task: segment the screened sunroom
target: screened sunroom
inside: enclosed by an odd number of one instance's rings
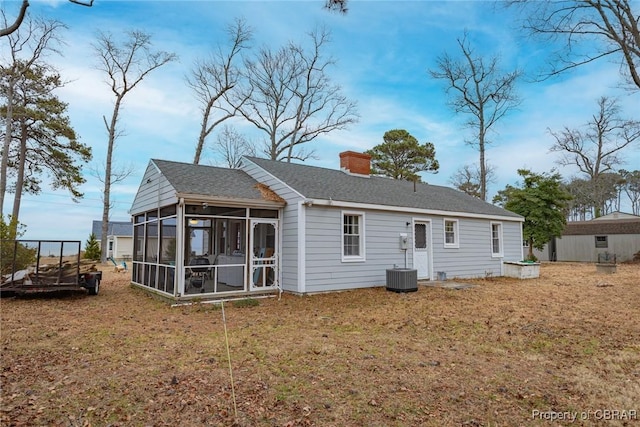
[[[199,178],[179,174],[180,163],[152,161],[153,167],[148,168],[132,210],[134,226],[134,240],[132,274],[132,283],[174,299],[210,298],[270,292],[278,289],[280,278],[279,264],[281,207],[285,204],[268,189],[235,170],[202,166],[197,168],[203,175]],[[191,179],[197,179],[199,184],[212,178],[209,174],[215,177],[204,194],[186,194],[179,190]],[[145,194],[154,192],[154,200],[173,199],[175,203],[135,212],[145,205]],[[231,191],[236,197],[228,198]]]

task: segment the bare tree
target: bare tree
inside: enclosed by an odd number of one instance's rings
[[[256,147],[235,129],[229,125],[224,125],[220,133],[217,135],[217,139],[212,149],[220,157],[221,157],[225,165],[230,168],[236,168],[240,165],[240,161],[243,155],[256,156]]]
[[[350,101],[343,95],[339,86],[332,84],[327,71],[336,62],[331,58],[324,58],[322,50],[329,41],[329,32],[322,30],[309,33],[313,46],[309,51],[292,42],[276,51],[263,47],[254,58],[245,61],[245,70],[246,84],[241,95],[246,101],[239,109],[240,114],[257,127],[268,135],[266,153],[271,159],[291,161],[293,159],[305,160],[311,156],[312,152],[306,152],[301,146],[324,134],[347,127],[358,120],[355,102]]]
[[[21,6],[15,21],[11,24],[5,23],[4,28],[0,28],[0,37],[8,35],[16,31],[22,23],[26,14],[27,9],[30,5],[28,0],[22,0]],[[337,11],[343,14],[346,14],[348,9],[347,6],[348,0],[327,0],[324,7],[328,10],[333,11]],[[72,3],[84,6],[91,7],[94,0],[68,0]]]
[[[564,185],[565,190],[573,197],[567,204],[567,219],[570,221],[582,221],[593,218],[593,194],[590,188],[589,181],[576,177],[572,177]]]
[[[624,159],[621,155],[623,150],[640,140],[640,121],[624,119],[620,115],[620,109],[615,99],[602,97],[597,100],[598,109],[589,122],[585,125],[585,130],[565,128],[558,132],[549,131],[555,141],[550,151],[562,153],[557,162],[563,166],[576,166],[581,173],[587,176],[594,191],[594,201],[596,209],[595,216],[600,216],[605,202],[602,198],[596,195],[596,190],[600,185],[599,180],[603,173],[614,171],[614,167],[624,163]]]
[[[520,6],[524,17],[522,24],[525,30],[536,36],[540,36],[548,40],[564,40],[563,46],[551,57],[551,67],[545,77],[548,77],[603,58],[612,58],[621,63],[622,76],[633,85],[636,90],[640,90],[640,15],[638,10],[632,10],[632,6],[637,7],[639,3],[628,0],[566,0],[556,1],[548,0],[532,2],[524,0],[514,0],[507,3]]]
[[[199,164],[203,148],[207,138],[218,125],[235,115],[237,110],[245,101],[236,97],[233,104],[226,101],[236,86],[240,77],[240,71],[236,64],[242,51],[247,47],[251,37],[251,31],[243,20],[237,19],[233,24],[227,28],[230,43],[230,47],[226,52],[222,47],[218,46],[217,50],[209,59],[197,61],[186,81],[193,91],[201,106],[202,120],[193,163]]]
[[[118,123],[120,110],[125,96],[130,92],[151,72],[177,58],[175,54],[162,51],[152,51],[151,35],[139,31],[129,31],[127,35],[127,39],[120,45],[115,42],[112,34],[100,32],[93,46],[99,61],[97,69],[105,73],[111,90],[115,97],[114,107],[110,120],[103,116],[104,123],[108,134],[107,154],[105,161],[101,245],[102,261],[106,261],[107,251],[107,239],[110,205],[110,192],[112,181],[112,163],[115,141],[121,134],[117,127]]]
[[[468,165],[468,164],[460,167],[450,178],[450,183],[457,189],[467,194],[477,198],[481,198],[481,191],[480,193],[481,185],[481,173],[478,165]],[[486,165],[485,174],[487,183],[491,183],[495,182],[495,167],[487,163]]]
[[[497,122],[519,105],[520,100],[515,91],[515,86],[522,73],[519,69],[506,73],[501,72],[499,68],[499,59],[496,55],[487,59],[475,55],[466,38],[466,33],[463,38],[457,40],[462,52],[462,58],[455,58],[445,53],[437,59],[437,68],[429,71],[431,77],[446,81],[446,92],[450,95],[449,104],[455,112],[469,115],[470,117],[466,124],[475,131],[474,139],[465,141],[470,145],[478,148],[480,156],[479,162],[480,172],[480,198],[485,201],[487,197],[487,181],[486,146],[490,143],[488,132],[493,129]]]
[[[60,22],[55,20],[27,19],[23,28],[7,36],[9,57],[0,64],[0,69],[2,73],[2,93],[6,98],[7,106],[5,114],[5,129],[0,166],[0,217],[3,213],[4,199],[7,189],[8,156],[13,134],[13,110],[16,87],[27,71],[41,60],[49,52],[59,53],[58,47],[62,43],[58,33],[66,27]],[[6,17],[2,11],[2,19],[6,24]]]
[[[28,0],[22,0],[21,6],[17,16],[13,23],[9,24],[5,19],[3,23],[3,28],[0,29],[0,37],[7,36],[15,32],[22,24],[26,15],[27,9],[30,5]],[[91,7],[93,3],[93,0],[81,1],[83,0],[69,0],[70,2],[81,5]],[[4,11],[3,14],[4,17]]]
[[[623,189],[629,199],[631,203],[632,213],[635,215],[640,215],[640,170],[629,171],[625,170],[621,170],[619,172],[622,176],[624,180]]]

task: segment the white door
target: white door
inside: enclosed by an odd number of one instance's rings
[[[278,274],[278,267],[277,263],[278,255],[277,251],[278,245],[278,224],[277,220],[251,220],[250,245],[250,271],[249,275],[250,285],[250,290],[258,290],[277,286]]]
[[[428,242],[429,232],[428,222],[415,221],[414,224],[414,231],[413,240],[414,244],[413,257],[413,265],[417,272],[418,279],[430,279],[429,268],[429,247]]]

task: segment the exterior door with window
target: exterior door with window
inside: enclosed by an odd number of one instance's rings
[[[250,284],[250,290],[254,291],[277,286],[278,274],[278,265],[277,261],[278,257],[278,220],[255,220],[251,219],[250,246],[251,249],[249,278]]]
[[[414,224],[414,231],[413,240],[414,244],[413,257],[413,265],[417,272],[418,279],[430,279],[429,256],[429,223],[424,221],[416,221]]]

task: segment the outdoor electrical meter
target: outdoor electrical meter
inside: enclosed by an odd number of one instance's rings
[[[400,233],[399,238],[400,245],[400,249],[405,250],[409,249],[408,248],[408,237],[407,233]]]

